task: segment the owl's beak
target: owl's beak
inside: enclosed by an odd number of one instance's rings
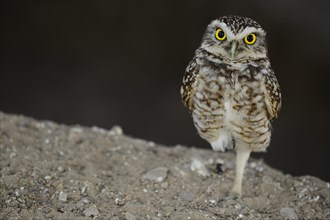
[[[236,41],[232,41],[231,49],[230,53],[231,57],[231,60],[233,60],[235,56],[235,54],[237,47],[237,42]]]

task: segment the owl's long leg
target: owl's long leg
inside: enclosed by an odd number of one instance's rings
[[[242,182],[244,174],[244,169],[251,152],[250,150],[246,149],[237,149],[236,152],[236,175],[233,187],[231,191],[231,195],[237,196],[241,196],[242,190]]]

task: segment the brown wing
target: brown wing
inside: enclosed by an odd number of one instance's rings
[[[189,64],[186,69],[185,74],[184,73],[181,89],[181,93],[182,101],[185,107],[191,112],[192,112],[192,98],[194,94],[195,90],[195,86],[200,67],[199,66],[197,63],[197,58],[194,58]]]
[[[277,118],[280,110],[281,108],[281,93],[279,84],[272,70],[270,74],[266,74],[264,79],[265,93],[265,101],[267,109],[267,111],[270,117],[270,120]]]

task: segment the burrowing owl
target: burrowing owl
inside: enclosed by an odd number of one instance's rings
[[[265,151],[270,142],[271,132],[271,120],[277,117],[281,106],[281,95],[279,85],[267,55],[266,33],[257,22],[249,18],[234,16],[225,16],[212,21],[208,26],[205,32],[200,46],[196,51],[193,59],[186,68],[181,89],[181,93],[183,102],[190,112],[196,127],[200,136],[209,142],[215,151],[224,151],[228,149],[236,149],[236,175],[231,194],[241,196],[242,182],[245,166],[251,151]]]

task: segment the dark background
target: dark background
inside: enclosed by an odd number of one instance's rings
[[[276,2],[264,1],[201,1],[183,2],[147,1],[143,2],[127,1],[55,1],[51,2],[35,1],[9,1],[1,3],[1,110],[10,113],[22,114],[40,119],[46,119],[68,124],[94,125],[108,129],[117,124],[123,127],[125,134],[172,146],[178,144],[211,148],[198,136],[188,113],[181,103],[179,90],[184,70],[199,45],[203,32],[210,21],[220,16],[233,14],[251,17],[260,23],[268,33],[269,53],[273,67],[282,88],[283,106],[279,119],[275,121],[272,143],[266,154],[253,154],[257,157],[263,157],[270,165],[293,175],[313,175],[330,181],[329,162],[329,32],[329,1],[280,1]]]

